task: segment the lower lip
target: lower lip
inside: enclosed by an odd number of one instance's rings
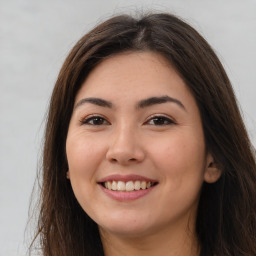
[[[151,192],[155,187],[156,186],[153,186],[147,189],[143,190],[136,190],[128,192],[120,191],[115,191],[107,189],[101,185],[100,185],[102,190],[111,198],[118,201],[130,201],[138,199],[145,196]]]

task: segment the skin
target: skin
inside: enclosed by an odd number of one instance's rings
[[[198,255],[200,249],[195,232],[195,222],[200,190],[203,182],[214,182],[220,177],[220,172],[211,164],[213,160],[211,154],[206,149],[200,114],[195,100],[183,80],[175,70],[161,55],[150,52],[127,52],[110,57],[98,65],[89,75],[83,84],[77,95],[70,123],[66,144],[66,150],[69,167],[68,176],[77,199],[84,210],[99,226],[105,255],[184,255]],[[146,195],[135,200],[123,201],[115,200],[106,194],[99,183],[104,177],[114,174],[128,175],[133,174],[140,175],[157,181],[157,185]],[[152,104],[148,106],[138,107],[138,102],[149,98],[167,96],[176,100],[171,102]],[[94,103],[83,100],[91,97],[98,98],[108,101],[112,106],[100,106]]]

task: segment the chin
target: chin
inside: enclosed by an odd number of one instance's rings
[[[105,232],[122,237],[140,237],[143,235],[147,234],[151,228],[149,226],[149,222],[144,221],[140,218],[127,218],[121,217],[123,218],[106,221],[105,219],[104,223],[99,223],[99,228],[103,233]]]

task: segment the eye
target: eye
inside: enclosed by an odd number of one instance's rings
[[[90,117],[83,119],[80,121],[82,125],[83,124],[97,126],[105,125],[109,125],[109,122],[104,118],[100,116],[90,116]]]
[[[151,125],[160,126],[164,126],[169,125],[176,124],[173,120],[165,116],[155,116],[151,118],[146,122],[146,124]]]

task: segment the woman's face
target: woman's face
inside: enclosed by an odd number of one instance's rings
[[[106,59],[93,70],[83,84],[77,95],[67,137],[66,148],[69,170],[68,175],[77,200],[88,215],[99,225],[100,229],[113,234],[138,236],[147,235],[163,230],[177,230],[188,226],[188,220],[194,222],[201,187],[204,180],[214,182],[218,177],[211,179],[211,171],[209,167],[211,156],[206,151],[203,132],[198,108],[194,99],[181,77],[163,57],[155,53],[145,52],[133,52],[120,54]]]

